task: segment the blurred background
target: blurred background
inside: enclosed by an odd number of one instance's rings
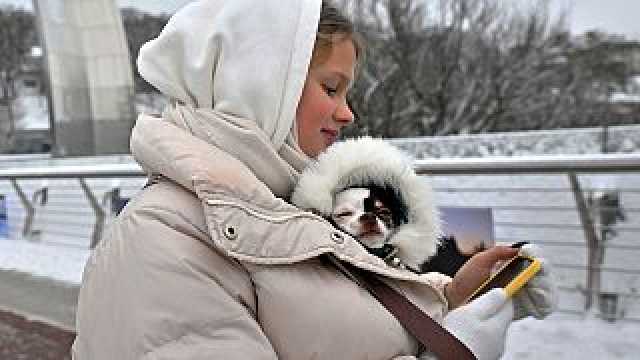
[[[640,2],[580,0],[335,0],[352,18],[367,44],[367,53],[349,100],[358,118],[346,136],[369,135],[385,138],[416,157],[416,169],[433,183],[440,207],[478,210],[484,222],[489,214],[488,232],[497,243],[526,240],[543,246],[559,283],[559,311],[547,321],[526,319],[510,329],[505,359],[636,359],[640,346],[632,340],[640,338],[640,242],[640,21]],[[0,0],[0,359],[65,359],[73,335],[75,303],[85,261],[111,220],[145,183],[144,175],[128,152],[128,137],[138,112],[160,113],[169,101],[137,74],[135,60],[141,45],[159,34],[173,12],[191,1],[179,0]]]

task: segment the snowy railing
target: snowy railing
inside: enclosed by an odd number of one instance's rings
[[[132,177],[139,177],[145,175],[139,165],[134,163],[126,163],[122,164],[107,164],[85,165],[46,166],[36,167],[25,167],[10,169],[0,169],[0,179],[6,179],[10,180],[21,179],[39,179],[82,178],[109,178]]]
[[[107,179],[140,178],[146,175],[137,163],[129,163],[84,165],[44,166],[36,167],[26,167],[0,170],[0,179],[9,180],[25,212],[24,221],[21,232],[23,238],[34,240],[42,238],[42,230],[34,229],[34,221],[37,215],[37,209],[41,209],[48,203],[48,199],[51,192],[48,186],[41,186],[32,192],[30,198],[20,184],[20,180],[50,180],[54,179],[77,180],[77,184],[89,206],[95,219],[91,233],[89,247],[93,248],[99,241],[102,236],[108,217],[114,213],[114,202],[120,201],[120,185],[116,184],[106,191],[102,191],[102,196],[87,183],[87,179]],[[72,236],[76,234],[58,230],[56,235],[63,236]],[[56,211],[63,215],[73,215],[66,209]],[[80,225],[72,221],[66,221],[69,228]],[[62,188],[69,188],[70,184],[65,184]],[[64,226],[64,221],[57,223]],[[62,187],[58,186],[58,191]]]
[[[595,172],[600,173],[623,172],[636,172],[640,170],[640,154],[602,154],[596,155],[552,156],[501,157],[440,159],[416,160],[415,168],[419,175],[434,175],[511,174],[567,173],[572,172],[578,173]]]
[[[640,239],[640,154],[625,155],[549,156],[494,158],[429,159],[416,161],[416,172],[429,178],[434,186],[438,204],[444,206],[491,208],[496,242],[527,241],[543,245],[546,255],[554,266],[560,289],[560,310],[582,314],[587,309],[599,306],[602,316],[612,319],[621,318],[640,321]],[[23,213],[12,221],[15,236],[35,241],[60,243],[74,237],[73,246],[93,247],[100,240],[104,228],[128,197],[140,189],[145,181],[145,174],[137,164],[128,162],[118,164],[26,167],[0,169],[0,191],[13,199],[14,208]]]

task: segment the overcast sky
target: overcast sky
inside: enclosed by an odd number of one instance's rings
[[[569,10],[571,31],[575,33],[581,33],[587,30],[596,29],[601,29],[611,33],[623,34],[631,38],[640,39],[640,1],[636,0],[550,0],[553,11],[557,13],[562,9]],[[161,12],[172,12],[192,0],[117,0],[121,6],[134,6],[148,11]],[[31,7],[31,0],[0,0],[0,4],[10,4]]]

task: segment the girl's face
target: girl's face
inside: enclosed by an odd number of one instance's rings
[[[347,94],[353,80],[356,63],[356,49],[351,39],[347,37],[343,40],[333,44],[324,60],[317,63],[312,61],[297,109],[296,117],[298,133],[298,143],[302,151],[307,155],[314,158],[336,141],[342,128],[353,122],[354,116],[346,101]]]

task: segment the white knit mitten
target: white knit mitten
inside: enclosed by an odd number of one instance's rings
[[[492,290],[469,303],[454,310],[445,316],[442,326],[455,336],[470,349],[479,360],[497,360],[503,355],[507,329],[513,319],[513,305],[511,300],[507,298],[503,288]],[[428,354],[424,354],[420,359],[429,359]]]
[[[557,301],[557,294],[554,281],[553,281],[551,265],[544,258],[540,247],[530,244],[526,244],[521,248],[520,253],[524,255],[536,258],[542,262],[541,270],[519,291],[515,294],[513,299],[515,312],[514,316],[515,320],[530,316],[541,319],[549,315],[555,309]]]

